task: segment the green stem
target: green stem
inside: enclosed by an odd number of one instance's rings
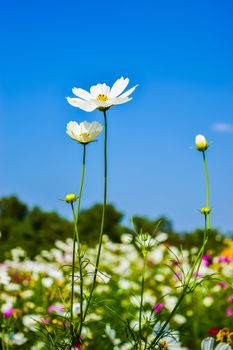
[[[207,238],[206,234],[204,234],[203,241],[202,245],[194,262],[190,271],[188,275],[187,281],[185,281],[185,285],[181,295],[173,309],[170,314],[168,318],[165,322],[163,326],[161,328],[157,336],[153,342],[149,346],[148,350],[153,349],[153,346],[156,345],[159,340],[161,335],[162,335],[164,330],[176,312],[183,300],[187,293],[188,294],[192,288],[192,284],[190,287],[190,282],[197,264],[198,264],[198,268],[196,272],[197,275],[198,273],[201,259],[203,255],[204,249],[207,242]]]
[[[75,261],[75,244],[76,234],[74,231],[73,240],[73,244],[72,261],[72,272],[71,289],[71,298],[70,315],[70,323],[72,338],[73,336],[73,309],[74,291],[74,279]]]
[[[195,281],[193,283],[193,288],[191,285],[191,289],[196,287],[197,277],[198,279],[198,274],[202,260],[204,253],[206,244],[208,240],[208,236],[207,223],[207,215],[204,215],[204,233],[203,244],[201,249],[199,253],[200,255],[200,259],[198,254],[196,261],[199,261],[198,264],[196,275]]]
[[[141,341],[142,337],[142,311],[143,307],[144,293],[145,275],[146,263],[146,255],[144,252],[143,257],[143,268],[142,273],[141,290],[140,306],[139,313],[139,329],[140,345],[140,349],[142,349],[142,345]]]
[[[80,277],[80,328],[79,333],[81,334],[82,327],[83,309],[83,278],[82,274],[81,257],[81,248],[79,235],[78,228],[78,222],[80,211],[82,192],[83,188],[85,171],[86,153],[86,144],[83,144],[83,153],[82,170],[81,174],[80,187],[77,202],[78,203],[77,208],[76,214],[75,215],[74,206],[72,202],[71,204],[74,221],[74,227],[73,246],[72,269],[72,274],[71,297],[71,312],[70,316],[71,328],[72,337],[74,336],[73,323],[73,313],[74,291],[74,283],[75,263],[76,258],[75,260],[76,255],[75,254],[76,242],[77,240],[78,248],[79,271]]]
[[[210,228],[211,230],[210,217],[210,213],[206,214],[205,213],[204,231],[203,242],[201,247],[195,260],[188,276],[187,281],[180,297],[165,323],[164,324],[158,334],[156,338],[150,345],[148,350],[153,349],[153,346],[158,343],[159,339],[167,325],[174,315],[179,307],[185,296],[196,287],[196,283],[198,276],[198,274],[201,263],[205,248],[206,245],[208,240],[208,235]],[[203,154],[204,169],[205,173],[206,189],[206,208],[210,209],[210,198],[209,179],[207,165],[206,160],[205,153],[203,150],[202,154]],[[194,272],[194,271],[197,265],[196,276],[194,282],[193,282],[190,287],[190,282]]]
[[[5,333],[3,330],[2,333],[1,338],[2,342],[1,340],[2,345],[2,349],[5,350],[5,344],[4,339]]]
[[[97,256],[96,261],[94,274],[89,296],[84,313],[83,320],[84,323],[90,304],[93,294],[95,287],[97,274],[98,272],[100,257],[102,244],[103,232],[104,228],[105,216],[107,197],[107,120],[106,111],[103,111],[104,117],[104,131],[105,129],[104,136],[104,189],[103,202],[102,215],[100,231],[98,246]]]
[[[72,209],[74,220],[75,231],[76,237],[78,245],[78,254],[79,266],[80,284],[80,324],[79,331],[81,334],[82,325],[83,307],[83,280],[82,271],[82,267],[81,262],[82,264],[81,251],[81,247],[79,239],[78,229],[77,226],[75,213],[73,203],[72,205]],[[72,306],[73,308],[73,305]],[[73,312],[72,313],[73,315]]]
[[[208,170],[206,160],[205,151],[202,152],[203,156],[203,159],[205,175],[206,187],[206,208],[210,209],[210,196],[209,179]],[[211,213],[207,214],[207,227],[209,231],[211,228],[210,218],[210,214]]]

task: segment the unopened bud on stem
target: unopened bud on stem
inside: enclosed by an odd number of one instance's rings
[[[77,199],[76,195],[71,193],[72,194],[67,194],[65,198],[66,202],[69,204],[70,204],[74,203]]]
[[[199,134],[199,135],[196,136],[195,140],[195,144],[198,151],[202,151],[202,152],[206,151],[208,147],[208,143],[205,137],[205,136]]]
[[[201,213],[204,215],[209,215],[211,211],[211,209],[206,207],[202,207],[204,208],[201,208]]]

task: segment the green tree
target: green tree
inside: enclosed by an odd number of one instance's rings
[[[172,222],[167,218],[163,216],[160,217],[156,219],[152,220],[145,217],[139,216],[134,216],[133,219],[134,225],[138,233],[142,228],[143,231],[152,235],[155,230],[157,229],[157,231],[169,233],[172,232],[173,228],[172,227]]]
[[[0,199],[0,233],[1,231],[0,248],[1,260],[8,256],[11,249],[19,246],[23,248],[31,258],[33,257],[43,249],[49,249],[53,246],[55,241],[59,239],[62,240],[72,236],[73,232],[73,224],[61,217],[56,212],[44,212],[38,208],[34,208],[30,211],[27,206],[14,196],[13,196]]]
[[[81,240],[89,245],[94,245],[98,242],[102,211],[102,204],[96,204],[88,209],[84,210],[80,213],[79,222],[79,229]],[[126,230],[122,225],[121,227],[121,222],[123,218],[123,213],[119,212],[115,208],[112,204],[108,204],[106,207],[105,222],[104,229],[104,233],[108,235],[112,241],[116,242],[120,242],[120,237],[122,233]]]

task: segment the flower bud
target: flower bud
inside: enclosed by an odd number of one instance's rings
[[[147,233],[143,233],[141,237],[142,239],[142,241],[147,241],[148,239],[148,234]]]
[[[65,199],[68,204],[71,204],[77,200],[77,199],[76,195],[71,193],[72,194],[67,194]]]
[[[163,309],[165,305],[163,303],[159,303],[155,305],[154,305],[153,309],[152,309],[155,314],[157,314],[159,312],[161,312],[159,311]]]
[[[209,215],[211,211],[211,209],[206,207],[202,207],[204,208],[201,208],[201,213],[204,215]]]
[[[208,147],[208,143],[205,137],[204,136],[199,134],[200,135],[197,135],[195,139],[195,143],[197,150],[204,152],[206,150],[207,150]]]

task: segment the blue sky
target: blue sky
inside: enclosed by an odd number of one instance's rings
[[[166,215],[173,221],[175,229],[182,231],[201,226],[203,218],[194,210],[204,205],[204,177],[201,155],[192,148],[195,134],[204,133],[211,143],[207,156],[211,186],[211,203],[214,208],[212,221],[214,226],[226,232],[233,231],[232,199],[233,195],[232,173],[233,169],[233,42],[232,1],[121,1],[73,1],[69,0],[45,1],[14,1],[1,3],[0,20],[0,154],[2,166],[0,176],[0,196],[14,194],[30,205],[38,205],[47,210],[56,210],[66,216],[71,215],[66,205],[58,200],[68,192],[76,192],[79,186],[81,150],[65,133],[65,125],[71,120],[103,121],[101,112],[86,113],[67,104],[64,96],[72,96],[71,88],[75,86],[89,89],[91,85],[101,82],[111,85],[121,76],[130,77],[130,87],[139,84],[130,103],[110,109],[108,113],[109,129],[109,181],[108,200],[126,214],[126,219],[135,214],[156,218],[160,215]],[[98,142],[88,146],[86,179],[83,200],[83,208],[102,200],[103,135]]]

